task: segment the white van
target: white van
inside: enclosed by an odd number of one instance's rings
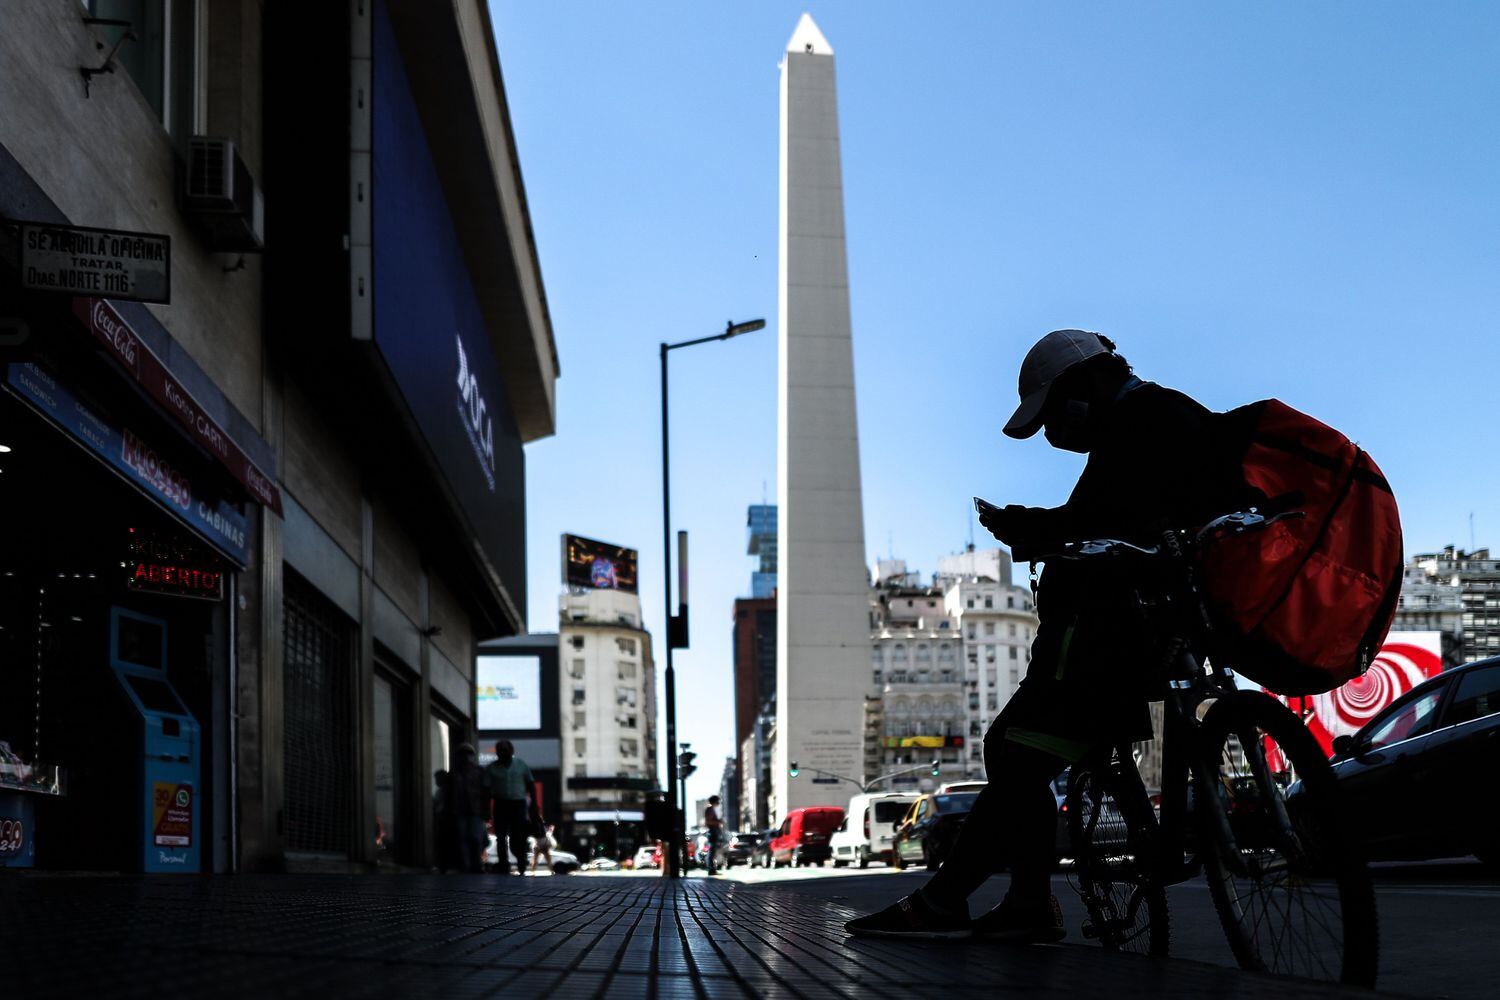
[[[872,859],[890,864],[894,830],[920,795],[914,792],[860,793],[851,798],[843,823],[831,837],[831,848],[835,867],[856,864],[864,869]]]

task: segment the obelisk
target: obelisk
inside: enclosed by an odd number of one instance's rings
[[[864,699],[870,676],[868,582],[866,565],[833,50],[809,14],[801,15],[781,64],[779,271],[778,546],[777,725],[773,771],[777,816],[806,805],[845,805],[856,788],[845,782],[832,783],[816,770],[861,779]],[[788,772],[792,760],[802,769],[795,779]]]

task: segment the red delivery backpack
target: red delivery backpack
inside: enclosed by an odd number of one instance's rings
[[[1383,642],[1393,620],[1402,578],[1402,534],[1393,491],[1372,459],[1343,434],[1273,398],[1221,414],[1226,445],[1242,455],[1240,469],[1246,485],[1263,496],[1262,510],[1303,512],[1303,516],[1282,519],[1261,530],[1208,538],[1199,550],[1199,578],[1220,631],[1230,638],[1223,658],[1240,673],[1285,697],[1326,692],[1364,673]]]

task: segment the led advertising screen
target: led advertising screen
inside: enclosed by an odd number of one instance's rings
[[[1281,698],[1295,709],[1306,711],[1306,724],[1325,752],[1331,753],[1333,738],[1342,735],[1352,735],[1377,714],[1416,685],[1442,671],[1441,633],[1434,631],[1391,631],[1365,674],[1329,692],[1306,697]]]
[[[542,726],[541,665],[539,656],[478,656],[477,661],[477,720],[479,731],[539,730]]]
[[[564,580],[567,586],[597,589],[614,589],[633,593],[637,592],[638,554],[636,550],[572,535],[563,535]]]

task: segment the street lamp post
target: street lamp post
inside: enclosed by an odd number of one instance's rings
[[[741,323],[728,322],[723,333],[672,344],[660,343],[662,436],[664,580],[664,611],[667,622],[665,678],[666,696],[666,746],[670,749],[677,746],[675,675],[673,660],[673,649],[687,646],[686,605],[681,606],[677,615],[672,613],[672,572],[669,458],[668,379],[668,355],[670,351],[726,339],[765,328],[764,318]],[[682,854],[685,835],[684,803],[679,800],[675,758],[668,762],[672,769],[667,785],[669,810],[672,818],[672,836],[664,857],[673,877],[682,877]]]

